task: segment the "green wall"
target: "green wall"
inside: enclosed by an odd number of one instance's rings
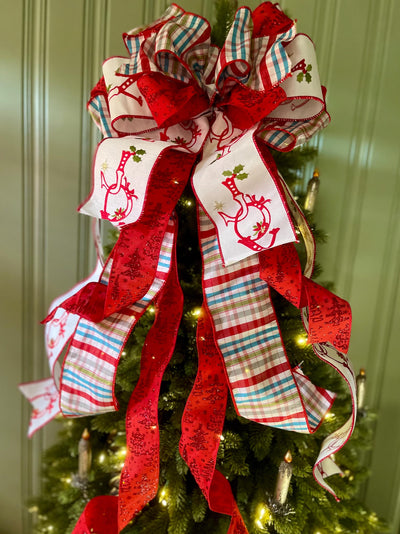
[[[155,18],[167,5],[163,0],[4,0],[0,23],[1,135],[1,182],[4,194],[0,195],[1,239],[1,348],[3,367],[0,390],[1,438],[0,530],[2,534],[30,534],[30,516],[23,511],[22,503],[39,488],[40,453],[51,440],[54,429],[51,425],[28,442],[25,437],[30,410],[15,388],[18,382],[41,378],[47,374],[40,323],[51,300],[86,275],[93,260],[87,218],[76,213],[76,207],[89,191],[91,157],[98,138],[84,110],[88,93],[100,74],[101,61],[109,55],[124,54],[120,33]],[[399,217],[400,190],[398,137],[400,76],[398,54],[400,38],[396,23],[400,20],[400,4],[394,0],[288,0],[280,4],[299,20],[299,30],[310,34],[316,44],[322,82],[328,86],[328,106],[333,122],[315,142],[320,149],[321,188],[316,211],[320,226],[329,232],[329,242],[319,250],[325,279],[335,280],[337,292],[351,301],[354,315],[351,355],[355,368],[365,367],[368,375],[368,404],[378,412],[375,446],[370,459],[372,475],[364,493],[369,504],[392,522],[392,534],[400,533],[400,452],[399,397],[400,369],[395,342],[400,325],[399,309],[400,232]],[[210,17],[212,0],[181,0],[182,7]],[[253,8],[258,2],[246,2]]]

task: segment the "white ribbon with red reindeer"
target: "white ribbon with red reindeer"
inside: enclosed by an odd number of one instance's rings
[[[309,338],[317,354],[345,377],[354,394],[354,377],[345,355],[350,333],[351,313],[347,303],[310,280],[313,250],[304,276],[292,243],[297,240],[293,217],[298,226],[307,227],[276,168],[267,146],[285,151],[301,144],[329,122],[312,42],[306,35],[296,35],[294,23],[277,6],[265,1],[253,13],[247,8],[239,8],[222,50],[210,44],[210,27],[207,21],[172,4],[165,14],[150,26],[123,35],[130,58],[111,58],[104,63],[103,77],[92,92],[88,108],[105,138],[99,145],[93,164],[92,192],[80,208],[81,213],[109,221],[120,229],[120,236],[97,282],[86,284],[63,301],[47,320],[51,322],[64,312],[81,316],[64,360],[60,384],[62,412],[70,417],[116,409],[117,405],[112,384],[121,351],[138,315],[156,297],[161,312],[165,303],[164,290],[179,299],[170,269],[174,256],[175,227],[173,210],[190,177],[199,205],[199,229],[203,258],[204,308],[208,318],[200,328],[217,355],[212,366],[221,358],[237,413],[260,423],[302,432],[315,432],[334,399],[334,394],[314,386],[299,368],[290,368],[269,296],[270,285],[305,313]],[[315,467],[317,481],[331,491],[321,477],[336,471],[329,455],[344,444],[354,425],[354,401],[352,417],[333,439],[327,438]],[[120,522],[121,529],[143,505],[143,492],[130,486],[128,501],[121,487]],[[236,506],[232,499],[229,512],[232,516],[231,532],[238,532]],[[131,405],[127,416],[131,432],[139,408]],[[201,488],[209,500],[210,479],[201,478]],[[189,462],[188,434],[183,433],[183,448]],[[139,468],[130,451],[128,469]],[[146,369],[146,380],[156,377],[150,364]],[[176,323],[169,325],[169,338],[173,340]],[[154,496],[155,480],[149,487],[148,498]],[[118,340],[112,337],[121,324]],[[202,463],[196,452],[193,461]],[[146,469],[140,476],[150,477]]]

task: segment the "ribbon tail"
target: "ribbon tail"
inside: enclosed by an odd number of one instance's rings
[[[161,245],[167,224],[176,203],[180,197],[190,175],[196,156],[191,154],[183,154],[174,150],[168,149],[161,153],[152,170],[148,187],[146,202],[140,219],[136,222],[123,228],[118,241],[112,252],[112,267],[104,307],[104,315],[107,316],[130,304],[139,300],[146,294],[154,278],[159,258]]]
[[[72,532],[72,534],[86,534],[90,533],[103,534],[118,534],[117,520],[118,502],[118,497],[114,496],[99,496],[90,500],[86,506]]]
[[[285,351],[269,293],[268,285],[259,277],[259,256],[253,256],[224,268],[220,260],[216,233],[212,224],[202,211],[200,213],[200,236],[203,259],[203,286],[206,303],[212,317],[215,338],[224,360],[229,381],[229,385],[238,414],[251,420],[271,426],[308,433],[314,431],[316,425],[310,422],[307,412],[307,403],[302,398],[302,391],[307,396],[314,396],[315,410],[321,414],[325,413],[331,401],[317,390],[299,386]]]
[[[198,322],[197,339],[199,362],[198,371],[193,388],[187,401],[182,419],[182,434],[179,448],[182,457],[188,465],[201,490],[208,501],[210,509],[216,512],[232,516],[228,534],[247,534],[247,530],[236,503],[229,483],[225,476],[215,468],[219,444],[221,438],[225,414],[228,390],[223,362],[218,349],[215,345],[211,321],[207,311],[203,309],[202,314]]]
[[[316,480],[320,485],[334,496],[336,500],[339,500],[332,489],[324,479],[332,474],[339,473],[340,469],[332,459],[332,455],[342,448],[350,437],[353,431],[355,425],[357,412],[356,407],[356,385],[354,372],[350,361],[347,356],[339,351],[329,342],[313,343],[312,347],[314,352],[321,360],[334,368],[344,379],[347,383],[352,401],[352,412],[349,418],[344,425],[328,436],[327,436],[322,444],[320,452],[313,469],[313,474]],[[304,269],[304,274],[307,282],[312,275],[315,255],[315,242],[312,233],[304,216],[291,194],[282,178],[281,181],[282,189],[289,207],[301,233],[303,238],[307,253],[307,260]],[[310,332],[308,308],[303,307],[301,313],[304,326],[306,331]]]
[[[296,249],[291,242],[259,253],[260,263],[260,277],[290,302],[298,308],[308,306],[310,315],[309,320],[309,343],[329,342],[343,352],[347,352],[350,338],[351,322],[351,309],[347,302],[302,274],[301,266]]]
[[[32,412],[28,430],[28,437],[31,438],[35,432],[52,420],[60,413],[59,406],[59,394],[55,384],[54,379],[51,377],[40,381],[19,384],[19,389],[32,405]]]
[[[162,378],[173,352],[183,308],[183,296],[178,279],[175,252],[174,248],[171,268],[166,283],[156,299],[156,319],[147,336],[142,353],[140,378],[130,399],[127,411],[126,420],[127,457],[121,474],[120,485],[118,521],[119,532],[123,529],[130,521],[156,494],[158,486],[159,468],[159,454],[158,399]]]
[[[80,319],[73,336],[63,363],[60,385],[61,399],[61,407],[64,414],[70,416],[92,415],[115,410],[118,406],[114,393],[114,386],[117,366],[126,341],[135,325],[155,297],[164,285],[171,266],[171,257],[176,237],[176,224],[175,217],[171,217],[161,246],[162,252],[155,279],[144,297],[127,308],[104,319],[98,323],[94,323],[85,319]],[[103,273],[101,283],[107,286],[110,264],[108,264]],[[82,373],[93,378],[89,384],[82,380]]]

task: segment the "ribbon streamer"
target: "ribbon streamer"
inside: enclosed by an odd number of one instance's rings
[[[325,106],[325,90],[320,84],[313,42],[305,35],[296,35],[295,23],[275,4],[265,2],[254,10],[239,8],[221,51],[210,43],[210,24],[202,17],[188,13],[174,3],[154,24],[123,34],[129,57],[111,57],[103,64],[103,77],[92,91],[88,108],[105,139],[100,143],[93,162],[92,190],[79,212],[111,222],[121,234],[102,271],[58,300],[52,307],[45,328],[54,328],[64,315],[70,320],[69,349],[64,357],[60,382],[60,407],[64,415],[74,416],[118,409],[113,389],[117,364],[128,335],[151,301],[157,303],[158,315],[143,349],[141,374],[127,411],[127,458],[121,478],[117,533],[155,495],[158,479],[157,396],[163,372],[172,353],[180,314],[181,298],[175,272],[176,221],[173,210],[190,178],[198,202],[199,230],[203,260],[204,311],[198,326],[199,373],[184,413],[180,450],[212,509],[232,516],[230,534],[247,532],[227,481],[215,468],[228,388],[238,414],[263,424],[308,433],[316,431],[336,395],[312,384],[299,368],[290,368],[268,292],[272,286],[301,311],[310,342],[321,360],[333,366],[347,381],[353,400],[353,413],[345,425],[325,440],[314,467],[315,480],[332,493],[324,478],[339,470],[329,456],[343,446],[354,426],[354,375],[346,355],[350,336],[351,314],[348,303],[311,281],[315,247],[308,226],[275,166],[267,146],[286,152],[301,144],[330,122]],[[295,225],[302,231],[309,255],[303,275],[293,242],[298,240]],[[86,532],[83,518],[74,534]],[[170,318],[167,300],[177,304]],[[161,334],[168,340],[164,346],[158,342]],[[194,417],[201,406],[204,417]],[[212,378],[205,379],[205,368]],[[198,436],[204,445],[199,448]]]
[[[209,504],[210,510],[232,516],[228,534],[246,534],[247,530],[233,496],[231,488],[229,483],[222,473],[215,469],[218,450],[224,422],[228,391],[225,375],[223,362],[214,340],[211,319],[207,311],[203,310],[198,322],[197,335],[197,344],[199,360],[199,367],[193,388],[186,404],[182,420],[182,435],[179,448],[182,457],[186,462]]]

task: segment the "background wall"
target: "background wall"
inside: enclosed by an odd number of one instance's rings
[[[47,376],[42,340],[43,332],[39,324],[52,300],[88,273],[92,260],[87,217],[76,214],[76,206],[88,194],[91,158],[97,139],[84,108],[90,89],[99,77],[102,60],[110,55],[124,54],[120,33],[157,17],[167,5],[163,0],[4,0],[0,26],[1,74],[1,186],[0,205],[1,259],[1,294],[0,315],[2,369],[0,391],[0,533],[29,534],[32,530],[22,503],[39,488],[40,453],[51,441],[55,428],[50,425],[29,441],[25,438],[30,409],[16,389],[17,383]],[[379,413],[374,450],[371,457],[372,476],[365,490],[366,501],[392,523],[391,534],[400,534],[400,452],[399,397],[400,367],[396,347],[400,319],[399,284],[400,260],[400,188],[398,139],[400,74],[398,61],[400,4],[394,0],[323,0],[286,0],[280,4],[299,20],[299,30],[310,34],[316,43],[322,82],[328,86],[328,107],[334,121],[316,141],[320,149],[319,164],[322,184],[316,212],[320,226],[329,233],[329,242],[319,251],[326,279],[335,280],[337,293],[351,301],[355,318],[350,353],[356,369],[362,366],[368,371],[368,405]],[[181,0],[182,7],[211,17],[212,0]],[[258,1],[246,2],[254,8]]]

